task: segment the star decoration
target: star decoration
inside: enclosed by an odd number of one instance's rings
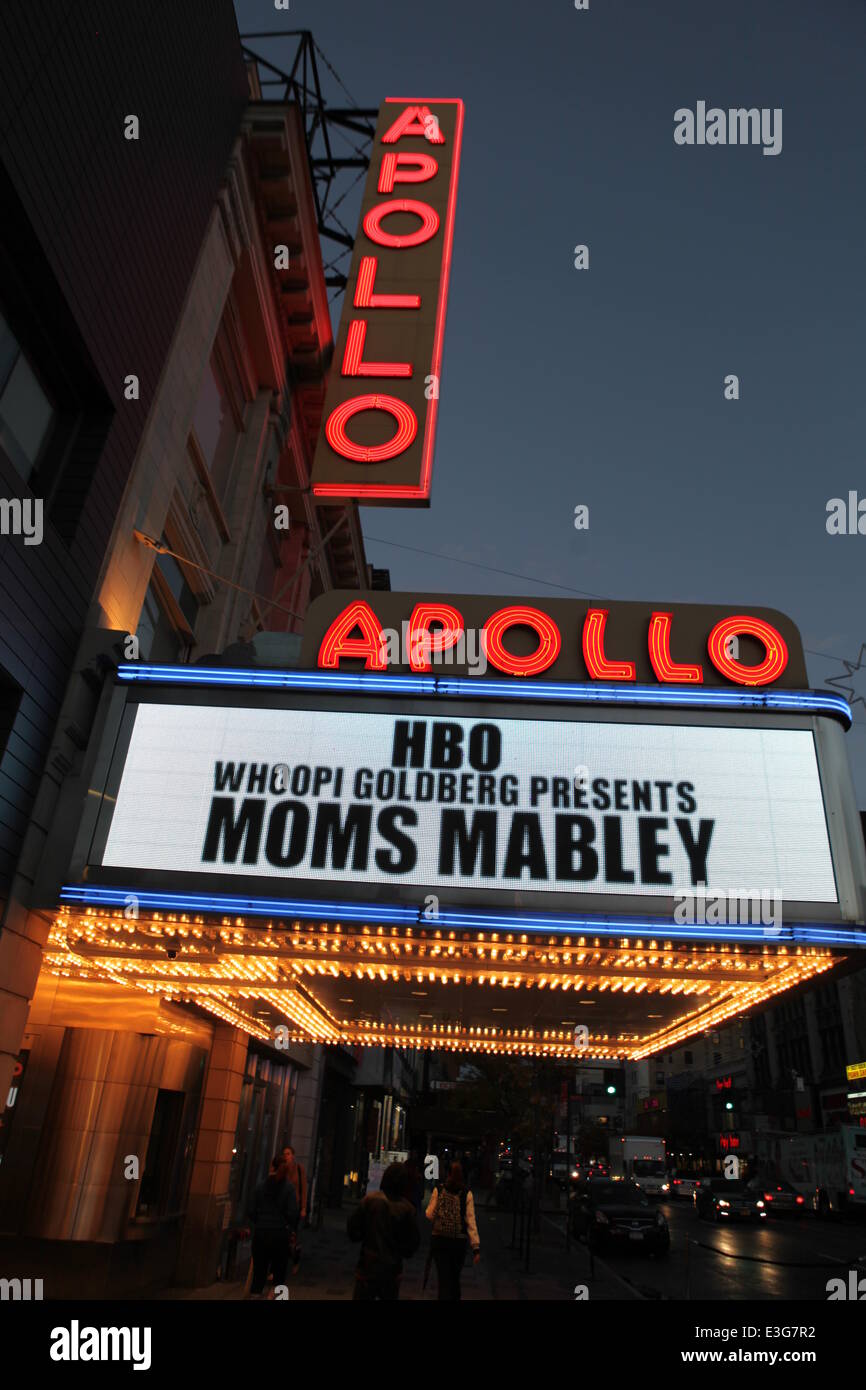
[[[866,644],[862,644],[856,662],[852,663],[843,659],[843,664],[846,669],[846,674],[828,678],[826,684],[838,687],[839,691],[847,696],[852,705],[858,702],[866,708]]]

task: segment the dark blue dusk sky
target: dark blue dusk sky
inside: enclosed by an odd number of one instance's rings
[[[567,588],[613,599],[771,606],[789,613],[802,631],[812,686],[822,686],[857,659],[866,634],[863,600],[866,536],[828,536],[826,503],[855,489],[866,498],[864,356],[866,277],[863,269],[866,9],[860,0],[594,0],[580,13],[571,0],[439,0],[434,4],[387,0],[292,0],[288,15],[268,0],[235,0],[240,31],[307,27],[360,106],[377,106],[385,95],[461,96],[466,115],[431,508],[427,511],[363,509],[368,559],[390,569],[394,589],[555,595]],[[700,102],[717,107],[783,108],[783,147],[778,157],[763,156],[760,147],[679,147],[674,142],[674,111]],[[866,806],[866,711],[860,702],[848,741],[861,806]],[[348,228],[355,229],[361,184],[339,209]],[[535,582],[488,573],[457,562],[469,560],[535,577]],[[722,382],[729,372],[740,376],[740,400],[725,401]],[[590,271],[572,268],[576,243],[590,245]],[[590,506],[590,531],[573,529],[576,504]],[[325,93],[335,105],[347,100],[327,71]],[[258,41],[278,63],[290,44]],[[866,698],[866,660],[853,685]],[[386,542],[440,553],[437,559]]]

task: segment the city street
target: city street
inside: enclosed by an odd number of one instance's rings
[[[477,1267],[467,1261],[462,1278],[462,1298],[473,1301],[575,1301],[578,1287],[586,1286],[589,1301],[774,1299],[827,1302],[827,1281],[857,1269],[859,1278],[866,1275],[866,1223],[861,1220],[819,1220],[814,1217],[775,1221],[756,1229],[743,1223],[727,1230],[697,1217],[689,1203],[662,1205],[671,1227],[671,1255],[662,1259],[640,1253],[596,1256],[592,1268],[586,1244],[572,1241],[566,1250],[564,1216],[552,1210],[542,1213],[540,1234],[532,1238],[529,1271],[519,1249],[511,1244],[515,1224],[511,1213],[493,1211],[479,1204],[478,1222],[484,1256]],[[345,1226],[352,1207],[327,1211],[322,1228],[303,1232],[303,1256],[298,1273],[289,1277],[289,1299],[304,1301],[351,1300],[357,1248],[347,1239]],[[401,1299],[436,1300],[435,1268],[423,1286],[429,1235],[422,1217],[422,1245],[415,1257],[405,1263]],[[208,1290],[170,1291],[171,1299],[239,1301],[244,1295],[241,1282],[214,1284]]]
[[[623,1280],[599,1262],[594,1281],[590,1281],[586,1248],[573,1243],[566,1251],[562,1219],[542,1217],[541,1233],[532,1241],[529,1272],[519,1250],[511,1247],[514,1224],[512,1213],[487,1210],[479,1202],[478,1223],[483,1255],[477,1267],[468,1259],[462,1277],[463,1300],[481,1301],[502,1300],[560,1301],[574,1299],[576,1285],[589,1284],[596,1298],[628,1301],[640,1296]],[[321,1229],[303,1231],[301,1242],[303,1254],[297,1274],[289,1274],[289,1298],[302,1301],[351,1300],[358,1249],[348,1238],[345,1225],[353,1207],[326,1210]],[[421,1216],[422,1242],[417,1254],[405,1263],[400,1292],[401,1299],[436,1301],[436,1272],[432,1268],[424,1288],[424,1277],[429,1241],[429,1223]],[[166,1297],[175,1300],[239,1300],[244,1297],[242,1282],[213,1283],[207,1290],[167,1290]]]
[[[730,1228],[698,1218],[690,1202],[662,1204],[671,1229],[671,1252],[666,1258],[616,1253],[595,1259],[597,1268],[602,1266],[607,1277],[618,1276],[644,1297],[695,1300],[750,1299],[827,1300],[826,1281],[833,1277],[846,1277],[850,1268],[866,1274],[866,1224],[861,1220],[821,1220],[809,1214],[799,1218],[770,1220],[758,1227],[740,1221]]]

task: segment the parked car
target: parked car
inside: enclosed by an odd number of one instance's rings
[[[665,1217],[633,1182],[626,1180],[613,1181],[594,1179],[578,1188],[573,1195],[569,1212],[572,1234],[578,1239],[585,1239],[592,1250],[619,1249],[640,1249],[666,1256],[670,1248],[670,1231]]]
[[[675,1170],[670,1176],[670,1196],[675,1199],[684,1199],[693,1200],[696,1188],[700,1181],[700,1175],[682,1170]]]
[[[788,1182],[773,1182],[765,1183],[758,1179],[754,1179],[747,1184],[750,1191],[763,1200],[768,1217],[785,1215],[798,1216],[806,1210],[806,1199]]]
[[[694,1201],[698,1216],[719,1221],[746,1220],[759,1221],[767,1216],[764,1200],[748,1187],[742,1179],[711,1178],[700,1180],[695,1191]]]

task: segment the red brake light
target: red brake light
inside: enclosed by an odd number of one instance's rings
[[[772,1194],[765,1192],[763,1195],[765,1201],[772,1202],[773,1198]]]
[[[804,1197],[801,1195],[797,1195],[796,1199],[796,1203],[799,1204],[803,1204],[804,1202]]]

